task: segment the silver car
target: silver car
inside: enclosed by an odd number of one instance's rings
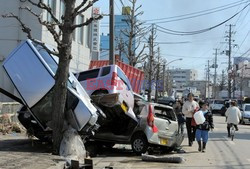
[[[6,59],[3,64],[3,69],[5,70],[6,74],[16,89],[17,93],[11,93],[7,90],[4,91],[23,104],[24,106],[21,110],[19,116],[21,123],[25,123],[24,126],[28,126],[32,121],[44,131],[51,127],[52,96],[55,83],[54,77],[58,66],[56,57],[51,55],[41,46],[35,43],[30,40],[26,40],[17,47]],[[81,132],[91,132],[91,128],[97,128],[96,124],[98,117],[98,110],[91,102],[90,98],[72,73],[69,75],[67,86],[68,90],[66,107],[67,111],[67,119],[74,128]]]
[[[102,145],[108,145],[109,147],[117,143],[120,144],[131,144],[133,151],[137,154],[145,153],[149,147],[161,147],[168,151],[172,151],[176,147],[180,146],[184,138],[183,134],[179,133],[178,128],[178,124],[177,119],[172,107],[160,104],[152,103],[145,102],[139,95],[135,94],[135,101],[134,112],[138,120],[138,125],[131,120],[122,119],[119,117],[115,120],[113,119],[111,124],[107,121],[105,121],[95,135],[89,140],[94,142],[96,147],[96,142],[101,142]],[[107,115],[108,116],[115,118],[115,116]],[[119,126],[124,126],[122,128]],[[112,122],[116,121],[116,123]]]

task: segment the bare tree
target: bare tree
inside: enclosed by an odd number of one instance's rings
[[[145,55],[144,51],[146,47],[146,44],[142,45],[143,39],[147,32],[146,33],[147,28],[143,27],[143,22],[142,22],[137,18],[142,15],[143,15],[143,12],[139,10],[141,9],[142,5],[137,6],[137,0],[128,0],[131,6],[131,9],[130,14],[127,15],[126,22],[128,26],[128,28],[124,30],[122,30],[120,35],[118,35],[121,39],[118,43],[118,47],[120,51],[126,55],[128,59],[131,66],[135,66],[138,63],[145,59]],[[125,41],[121,38],[123,34],[129,40]]]
[[[36,17],[41,25],[45,26],[52,35],[57,46],[57,50],[51,50],[47,48],[45,44],[37,40],[32,37],[31,29],[23,23],[21,19],[17,16],[12,13],[1,16],[7,18],[14,18],[21,24],[22,31],[26,33],[28,38],[41,45],[51,54],[58,56],[59,58],[58,68],[55,75],[55,86],[53,90],[52,107],[52,117],[53,127],[52,125],[53,133],[53,154],[59,154],[60,143],[61,143],[63,132],[62,130],[64,121],[65,108],[67,93],[67,83],[69,71],[69,67],[72,57],[71,53],[72,45],[73,31],[77,28],[89,25],[93,21],[102,18],[102,16],[92,17],[86,20],[85,22],[77,24],[74,22],[77,16],[82,14],[94,5],[98,0],[82,0],[78,6],[76,6],[76,0],[64,0],[65,8],[65,13],[61,15],[59,20],[53,12],[52,9],[49,5],[44,3],[43,0],[28,0],[32,7],[39,8],[49,13],[52,19],[52,22],[47,21],[43,21],[42,14],[37,14],[33,11],[31,7],[27,7],[23,8],[31,13],[35,17]]]

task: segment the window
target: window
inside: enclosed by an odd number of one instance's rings
[[[176,121],[176,117],[173,111],[173,109],[170,109],[162,107],[155,106],[154,109],[155,113],[155,117],[161,118],[163,119],[167,119],[171,120]]]
[[[79,28],[78,29],[78,33],[79,31],[78,36],[78,43],[83,44],[84,30],[83,29],[85,28],[81,27]],[[84,16],[82,15],[81,14],[78,18],[78,24],[84,23]]]
[[[78,81],[84,81],[88,79],[97,78],[97,77],[99,73],[99,70],[101,69],[93,69],[95,70],[91,70],[80,73],[79,78],[78,76]]]
[[[102,68],[102,72],[101,76],[105,76],[109,74],[110,72],[110,66]]]
[[[65,4],[64,0],[61,0],[60,3],[60,14],[59,18],[60,16],[60,21],[62,21],[62,16],[66,15],[65,14]]]
[[[86,26],[86,30],[85,41],[86,47],[90,48],[89,47],[91,42],[90,39],[90,31],[91,29],[90,28],[91,24],[90,24]]]
[[[246,105],[245,107],[245,111],[250,111],[250,105]]]
[[[55,14],[56,14],[56,0],[47,0],[47,2],[48,6],[52,9],[52,13]],[[48,22],[52,22],[53,21],[51,16],[47,11],[47,20]]]

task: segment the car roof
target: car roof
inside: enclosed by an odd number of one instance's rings
[[[170,109],[172,109],[174,108],[170,106],[157,103],[148,103],[154,106],[162,107]]]

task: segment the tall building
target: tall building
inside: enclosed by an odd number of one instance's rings
[[[10,0],[0,4],[0,15],[7,14],[11,12],[18,17],[29,27],[34,38],[43,42],[53,47],[56,45],[52,36],[46,28],[39,23],[36,17],[35,17],[26,10],[22,9],[29,5],[36,14],[42,14],[42,21],[51,21],[52,19],[49,13],[33,6],[27,1],[15,0]],[[91,25],[76,29],[73,35],[72,52],[73,58],[70,65],[71,70],[75,72],[82,71],[88,69],[91,58],[90,52],[91,48]],[[21,27],[17,20],[10,18],[5,19],[1,18],[0,21],[0,65],[11,51],[23,40],[27,39],[26,34],[22,32]],[[52,11],[56,16],[58,20],[65,10],[64,1],[62,0],[46,0],[46,3],[51,7]],[[91,17],[92,13],[92,9],[90,8],[82,15],[78,15],[76,19],[76,23],[80,23]],[[8,87],[9,86],[5,79],[3,79],[3,73],[4,72],[0,71],[0,86]],[[9,98],[7,98],[0,93],[0,101],[9,101]],[[79,4],[83,1],[77,0],[75,4]],[[35,2],[39,2],[39,0],[32,0]]]
[[[120,56],[120,60],[124,62],[125,63],[129,63],[129,61],[127,55],[128,51],[127,47],[129,39],[125,34],[127,34],[130,30],[130,26],[128,22],[128,20],[130,16],[130,8],[128,7],[123,7],[122,14],[123,15],[115,15],[115,24],[114,22],[115,30],[114,29],[115,38],[114,36],[115,42],[114,41],[115,49],[115,54],[119,55]],[[107,60],[109,57],[109,34],[105,35],[103,33],[100,37],[100,59],[103,60]],[[132,48],[135,48],[135,38],[132,43]]]
[[[191,69],[182,69],[179,68],[175,69],[169,69],[168,71],[169,75],[173,82],[176,88],[186,87],[187,86],[189,81],[193,81],[197,80],[198,76],[198,74],[197,70]]]

